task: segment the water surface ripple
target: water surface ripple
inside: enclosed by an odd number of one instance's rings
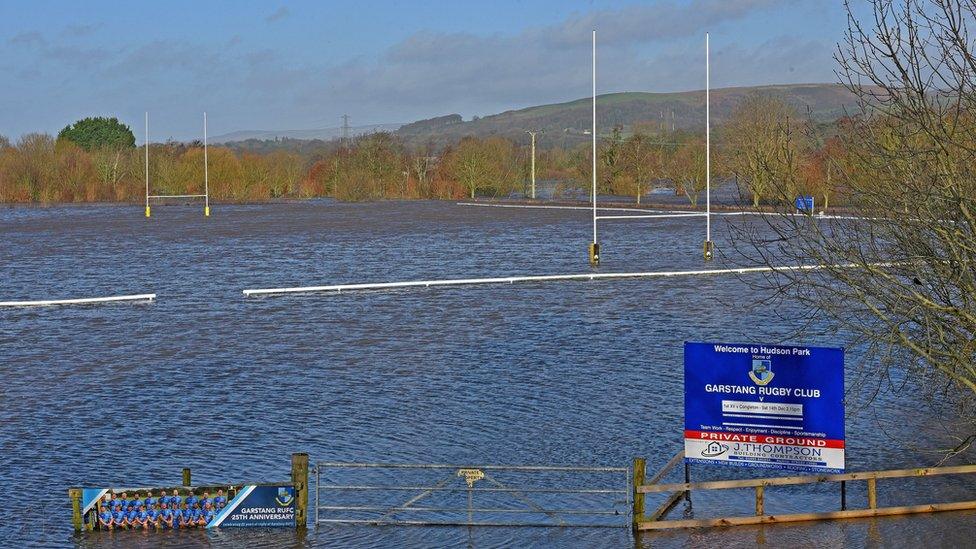
[[[683,340],[786,342],[794,328],[767,308],[753,306],[762,297],[736,276],[499,285],[244,299],[241,289],[303,285],[587,272],[586,249],[591,230],[586,211],[473,208],[425,202],[357,204],[311,202],[259,206],[217,206],[208,220],[194,207],[158,207],[147,221],[138,207],[102,206],[0,209],[0,300],[69,298],[156,292],[157,303],[0,310],[0,487],[11,499],[0,508],[0,545],[304,547],[335,546],[633,546],[628,529],[320,527],[302,536],[284,531],[165,532],[71,535],[67,486],[165,485],[178,483],[181,467],[191,467],[196,482],[286,480],[291,452],[307,451],[313,460],[627,465],[634,456],[647,456],[650,469],[661,466],[681,446]],[[968,545],[976,535],[973,513],[952,513],[935,516],[643,535],[637,544],[651,546]],[[884,392],[872,406],[848,419],[848,467],[853,470],[932,464],[936,456],[919,448],[947,446],[952,433],[930,419],[931,411],[908,392]],[[701,269],[702,219],[604,224],[602,271]],[[927,479],[878,483],[884,505],[928,501],[976,496],[972,481]],[[825,486],[768,490],[767,509],[774,513],[836,509],[839,495]],[[703,494],[671,516],[747,514],[752,505],[748,489]],[[790,343],[837,344],[823,325]],[[694,468],[694,479],[742,476],[749,472]],[[863,487],[853,484],[850,505],[865,505]],[[724,220],[716,221],[717,246],[722,247]],[[790,303],[778,303],[779,314],[791,315]],[[852,393],[849,409],[859,408],[860,396]]]

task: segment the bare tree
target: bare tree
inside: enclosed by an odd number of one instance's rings
[[[130,152],[127,148],[116,146],[104,146],[92,150],[91,153],[96,166],[100,183],[113,189],[128,175],[127,170],[126,155]]]
[[[419,150],[413,155],[410,168],[417,180],[419,197],[430,198],[432,194],[431,189],[431,176],[437,160],[435,153],[435,148],[432,140],[428,140],[423,148]]]
[[[697,206],[700,195],[706,188],[706,156],[704,139],[699,137],[691,137],[678,145],[672,157],[672,176],[676,189],[686,196],[693,207]]]
[[[455,179],[468,189],[470,198],[474,199],[477,188],[486,181],[486,173],[488,169],[489,160],[485,145],[477,138],[466,137],[460,141],[454,153],[452,165]]]
[[[724,129],[727,143],[727,161],[731,170],[743,180],[750,192],[754,207],[758,207],[762,199],[771,188],[795,173],[795,152],[790,140],[796,134],[791,128],[790,119],[796,120],[796,115],[789,106],[780,99],[759,93],[754,93],[746,98],[736,109]]]
[[[592,176],[592,150],[589,144],[585,144],[577,147],[573,154],[572,165],[573,163],[573,171],[576,180],[580,183],[581,187],[587,189],[588,194],[592,195],[592,190],[590,190],[590,183]]]
[[[764,223],[741,224],[733,229],[737,251],[772,266],[798,263],[823,265],[819,271],[782,271],[766,280],[773,289],[806,305],[812,316],[826,315],[868,352],[864,380],[904,379],[914,392],[926,392],[940,402],[954,403],[970,426],[946,452],[946,457],[969,447],[976,438],[976,153],[976,58],[968,29],[976,20],[976,2],[969,0],[869,0],[873,15],[865,22],[848,6],[849,27],[836,55],[841,80],[859,98],[859,113],[841,131],[845,159],[835,176],[842,181],[848,216],[838,219],[789,214],[794,189],[767,170],[770,198],[782,205],[780,214],[767,215]]]
[[[831,136],[815,149],[807,151],[800,160],[800,169],[799,182],[802,192],[815,196],[819,205],[817,209],[821,211],[826,211],[830,208],[831,199],[842,189],[838,189],[839,182],[837,174],[843,171],[843,164],[846,159],[846,153],[841,139],[835,136]]]
[[[599,169],[597,174],[599,178],[602,174],[603,189],[610,194],[617,194],[616,189],[616,185],[625,165],[623,158],[623,143],[622,130],[621,126],[617,125],[613,127],[610,135],[603,139],[598,150]]]
[[[623,150],[626,169],[633,180],[635,188],[636,203],[640,205],[643,192],[647,190],[644,185],[655,167],[657,156],[647,135],[638,130],[624,142]]]

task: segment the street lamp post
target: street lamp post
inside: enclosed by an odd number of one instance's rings
[[[711,261],[713,257],[714,246],[711,240],[710,207],[710,183],[711,179],[710,174],[710,72],[709,33],[706,32],[705,39],[706,96],[706,201],[706,237],[703,247],[704,261]]]
[[[593,240],[589,247],[589,261],[592,267],[598,267],[600,263],[600,246],[598,241],[597,228],[597,187],[596,183],[597,175],[597,153],[596,140],[597,138],[596,111],[596,31],[595,28],[592,32],[592,132],[591,170],[592,182],[592,214]]]
[[[531,137],[531,191],[530,195],[532,199],[536,199],[536,183],[535,160],[535,151],[536,135],[543,132],[541,129],[536,131],[526,131]]]

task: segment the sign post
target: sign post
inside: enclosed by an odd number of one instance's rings
[[[688,463],[717,463],[729,465],[812,472],[843,472],[845,462],[844,447],[844,350],[839,348],[686,342],[684,350],[685,400],[685,456]]]

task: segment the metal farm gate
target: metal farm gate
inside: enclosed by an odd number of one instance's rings
[[[335,462],[319,462],[314,466],[315,488],[312,497],[315,524],[432,525],[479,526],[542,526],[629,527],[631,523],[631,468],[592,467],[351,463]]]

